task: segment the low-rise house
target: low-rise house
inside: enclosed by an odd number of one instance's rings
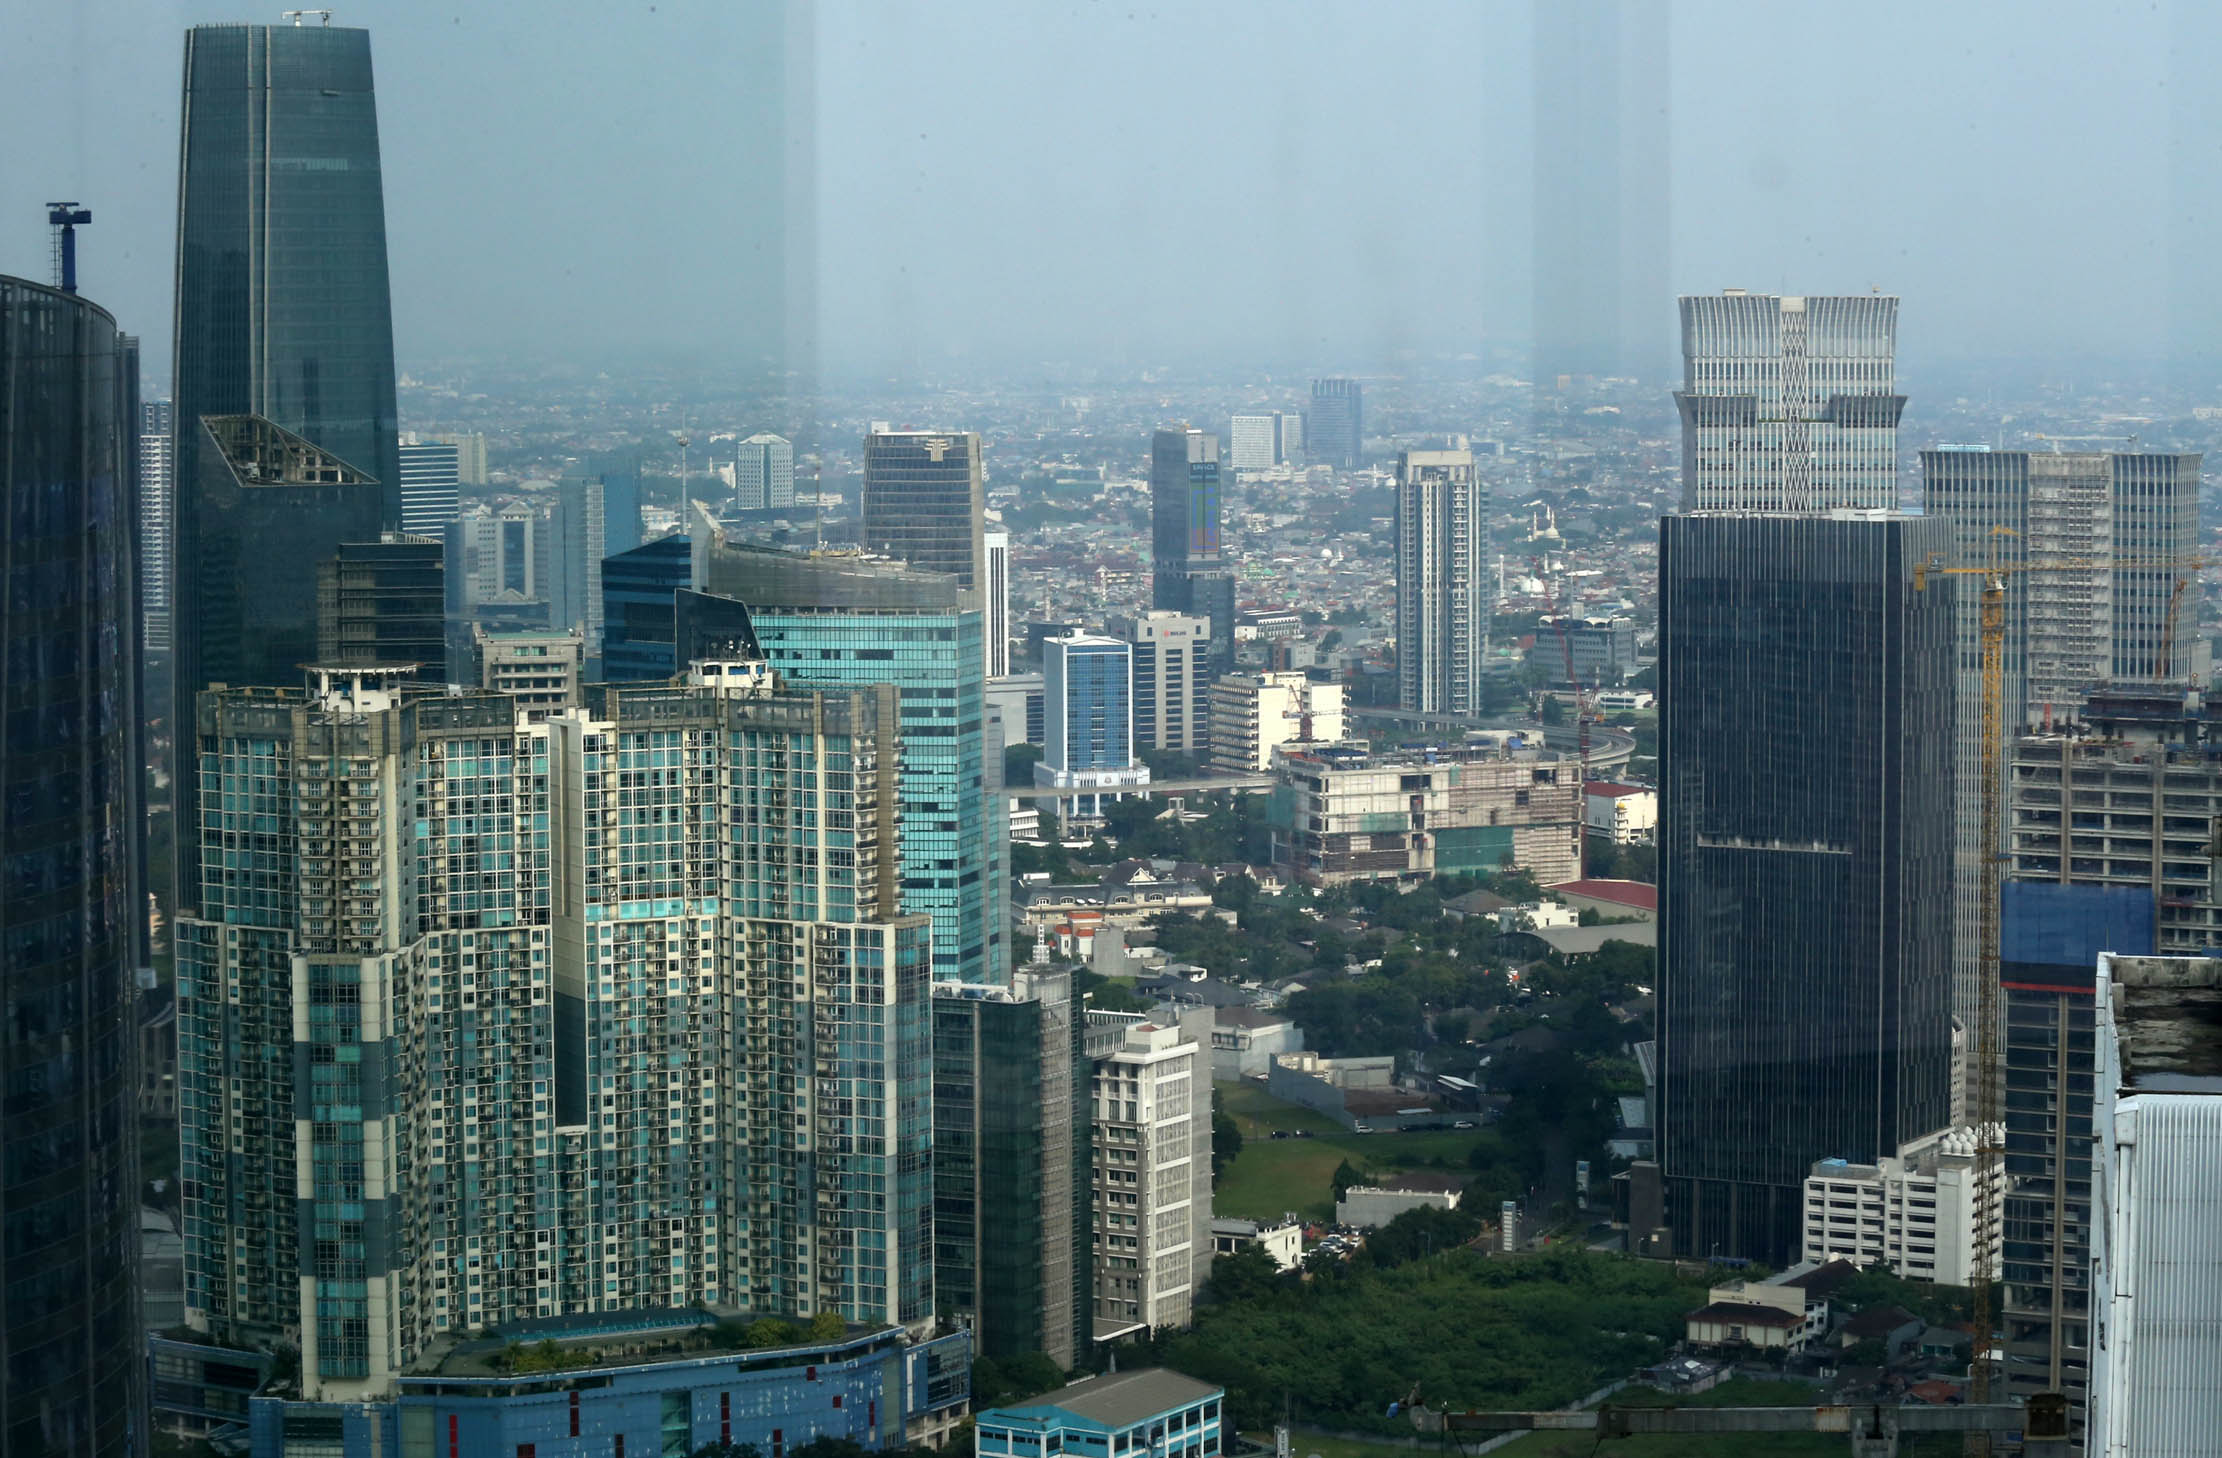
[[[975,1423],[975,1449],[980,1458],[1047,1458],[1060,1454],[1088,1458],[1120,1458],[1124,1455],[1147,1455],[1151,1458],[1216,1458],[1228,1449],[1222,1424],[1223,1390],[1163,1368],[1146,1368],[1085,1379],[1022,1404],[979,1411]]]
[[[1850,1267],[1833,1262],[1821,1267],[1806,1262],[1765,1280],[1735,1280],[1711,1287],[1707,1306],[1686,1314],[1686,1340],[1693,1346],[1713,1348],[1741,1346],[1799,1352],[1826,1335],[1831,1324],[1826,1293],[1850,1273]]]
[[[1223,1082],[1265,1073],[1273,1055],[1303,1049],[1303,1032],[1286,1014],[1272,1013],[1251,1006],[1216,1006],[1212,1039],[1214,1078]]]
[[[1223,1217],[1212,1220],[1212,1234],[1215,1254],[1233,1254],[1250,1245],[1261,1246],[1283,1272],[1301,1267],[1303,1227],[1292,1214],[1277,1222],[1262,1222]]]
[[[1896,1306],[1884,1306],[1863,1311],[1849,1319],[1836,1333],[1836,1341],[1841,1348],[1848,1349],[1866,1340],[1876,1340],[1882,1344],[1888,1360],[1895,1361],[1919,1344],[1924,1324],[1912,1314]]]
[[[1462,1197],[1463,1182],[1449,1175],[1412,1174],[1395,1177],[1376,1184],[1350,1186],[1336,1204],[1337,1223],[1362,1229],[1375,1229],[1412,1210],[1424,1208],[1456,1209]]]

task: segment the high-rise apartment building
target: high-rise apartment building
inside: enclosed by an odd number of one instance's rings
[[[488,484],[486,439],[483,433],[439,433],[423,437],[426,441],[455,447],[459,453],[457,458],[459,481],[461,485],[482,487]]]
[[[1325,378],[1312,380],[1309,406],[1301,425],[1304,454],[1308,462],[1355,470],[1364,464],[1363,444],[1364,438],[1363,387],[1357,379]]]
[[[397,448],[401,488],[401,530],[414,535],[439,536],[460,513],[460,447],[449,442],[404,443]]]
[[[144,402],[138,424],[138,554],[144,649],[148,655],[166,654],[171,647],[172,619],[171,588],[172,573],[171,534],[175,492],[175,444],[170,401]]]
[[[1615,0],[1551,0],[1533,7],[1534,142],[1532,231],[1534,375],[1538,390],[1551,391],[1568,377],[1631,377],[1647,381],[1664,380],[1673,366],[1669,317],[1669,13],[1662,7]]]
[[[210,821],[198,915],[177,922],[188,1320],[225,1343],[298,1336],[302,1396],[313,1401],[384,1397],[448,1338],[537,1318],[693,1307],[910,1324],[932,1316],[927,921],[898,915],[897,726],[893,691],[783,691],[760,662],[698,664],[685,685],[608,691],[592,706],[534,723],[503,695],[411,697],[381,671],[315,672],[310,691],[214,690],[198,702],[202,774],[225,818]],[[230,854],[248,822],[272,851]]]
[[[1135,1014],[1089,1014],[1090,1027],[1119,1035],[1096,1060],[1093,1071],[1094,1249],[1095,1326],[1099,1335],[1179,1329],[1191,1323],[1194,1300],[1214,1255],[1211,1237],[1211,1013],[1205,1009],[1166,1023]]]
[[[1838,509],[1887,510],[1897,506],[1897,428],[1906,398],[1894,392],[1896,297],[1880,295],[1840,297],[1774,296],[1731,291],[1680,300],[1684,386],[1676,395],[1683,424],[1684,509],[1688,511],[1823,512]]]
[[[1273,749],[1290,742],[1336,742],[1345,736],[1344,691],[1340,683],[1314,681],[1302,672],[1280,671],[1254,675],[1230,675],[1211,684],[1209,747],[1211,769],[1218,774],[1239,775],[1261,773],[1271,768]]]
[[[1487,506],[1470,451],[1405,451],[1398,458],[1397,505],[1396,610],[1400,707],[1422,713],[1475,714],[1483,708],[1483,673],[1492,600],[1487,561]]]
[[[1129,645],[1131,666],[1132,746],[1197,756],[1208,752],[1212,675],[1211,625],[1206,619],[1173,612],[1153,611],[1143,615],[1113,619],[1108,625],[1109,633]]]
[[[448,682],[443,541],[436,537],[387,532],[380,540],[339,544],[333,556],[317,564],[317,629],[315,662],[329,667],[412,666],[418,679],[430,683]]]
[[[131,490],[137,416],[138,362],[106,311],[79,296],[0,276],[0,509],[10,590],[0,601],[0,635],[11,667],[0,679],[0,970],[9,1013],[0,1059],[7,1095],[0,1131],[0,1334],[9,1358],[0,1375],[0,1451],[134,1458],[148,1451],[144,1348],[139,1309],[138,1002],[134,977],[146,915],[141,879],[144,829]]]
[[[1276,449],[1276,419],[1271,413],[1231,416],[1227,441],[1226,465],[1228,469],[1239,472],[1268,470],[1278,463]]]
[[[2154,908],[2151,894],[2138,888],[2009,881],[2002,886],[2000,997],[2003,1012],[2004,1242],[1999,1305],[2003,1318],[2003,1371],[2009,1395],[2024,1399],[2052,1391],[2068,1397],[2073,1430],[2083,1430],[2089,1377],[2094,1076],[2094,1001],[2098,960],[2102,954],[2149,955],[2153,949]]]
[[[772,664],[799,684],[854,686],[892,684],[899,690],[905,746],[901,782],[901,814],[906,870],[902,909],[933,917],[933,973],[937,980],[1000,983],[1009,978],[1007,899],[1008,808],[986,762],[983,613],[958,604],[965,595],[954,573],[921,571],[851,554],[786,552],[735,543],[699,519],[688,534],[699,559],[701,591],[680,596],[680,637],[684,654],[696,608],[741,605],[737,627],[751,634]]]
[[[1218,436],[1193,427],[1157,430],[1152,441],[1151,482],[1153,569],[1152,608],[1205,618],[1211,625],[1211,672],[1231,672],[1234,660],[1234,578],[1223,548],[1220,451]]]
[[[1043,642],[1044,718],[1043,758],[1033,767],[1037,786],[1075,792],[1057,802],[1060,816],[1084,819],[1100,818],[1104,794],[1148,783],[1150,770],[1135,759],[1131,644],[1114,637],[1077,633]]]
[[[2197,578],[2199,454],[1996,451],[1979,447],[1944,447],[1920,454],[1926,513],[1951,522],[1957,566],[2003,568],[2002,710],[2001,791],[2014,737],[2053,717],[2068,719],[2103,684],[2125,680],[2187,683],[2193,672],[2194,624],[2186,623],[2178,581]],[[1973,1027],[1980,976],[1982,661],[1979,578],[1967,577],[1959,597],[1959,900],[1955,920],[1955,999],[1963,1021]]]
[[[1993,1162],[1985,1172],[1975,1128],[1962,1126],[1923,1135],[1875,1162],[1863,1164],[1836,1158],[1815,1163],[1805,1183],[1803,1260],[1819,1264],[1842,1260],[1863,1268],[1880,1265],[1903,1279],[1954,1286],[1968,1286],[1979,1274],[1994,1281],[1998,1274],[2004,1174]],[[1986,1181],[1990,1188],[1986,1199],[1979,1187]]]
[[[933,987],[935,1255],[936,1308],[970,1324],[978,1354],[1001,1359],[1043,1351],[1067,1371],[1083,1364],[1092,1348],[1092,1251],[1091,1062],[1085,1051],[1085,1007],[1068,974],[1037,967],[1016,973],[1009,989],[943,982]]]
[[[2215,1240],[2214,1212],[2222,1198],[2222,1040],[2216,1037],[2216,1009],[2222,1006],[2222,959],[2108,956],[2100,960],[2096,986],[2092,1333],[2087,1451],[2107,1458],[2211,1452],[2222,1429],[2222,1385],[2212,1379],[2222,1368],[2222,1248]]]
[[[740,510],[761,510],[793,507],[795,503],[794,454],[791,442],[778,434],[756,433],[739,442],[736,455],[734,505]]]
[[[866,550],[886,555],[918,569],[954,575],[965,594],[976,593],[984,581],[984,478],[980,436],[976,432],[875,431],[865,439],[859,539]]]
[[[558,632],[488,632],[482,625],[472,624],[473,672],[465,680],[512,699],[528,721],[537,722],[565,709],[578,707],[583,701],[584,641],[580,629]]]
[[[986,531],[983,536],[986,573],[982,594],[985,620],[987,674],[991,679],[1007,676],[1010,671],[1010,538],[1007,531]]]
[[[197,512],[204,416],[258,415],[312,443],[379,486],[378,529],[402,524],[396,398],[378,131],[368,31],[335,25],[196,25],[185,36],[174,362],[179,563],[190,564],[189,521]],[[180,682],[179,713],[201,684]]]
[[[1842,513],[1668,516],[1662,523],[1660,589],[1661,759],[1658,1133],[1676,1251],[1788,1264],[1800,1251],[1802,1186],[1814,1162],[1832,1157],[1868,1165],[1949,1122],[1951,1067],[1950,904],[1952,846],[1953,579],[1916,574],[1949,549],[1947,524],[1932,518]]]

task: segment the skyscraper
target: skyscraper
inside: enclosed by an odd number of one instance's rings
[[[1226,465],[1233,471],[1265,471],[1278,463],[1277,438],[1277,418],[1271,414],[1239,414],[1231,417],[1227,444]]]
[[[919,569],[952,574],[966,594],[976,593],[984,579],[984,483],[980,436],[973,432],[876,431],[865,439],[860,531],[861,545]]]
[[[1152,608],[1204,618],[1211,628],[1211,673],[1231,672],[1234,660],[1234,578],[1223,548],[1220,453],[1218,436],[1193,427],[1159,429],[1153,436],[1151,462],[1153,577]]]
[[[616,495],[603,480],[568,476],[559,481],[557,502],[549,517],[551,574],[549,626],[556,629],[579,627],[584,629],[589,663],[598,666],[602,651],[604,601],[602,585],[602,563],[609,552],[610,508]]]
[[[679,670],[676,595],[691,586],[691,543],[685,535],[671,535],[605,559],[602,566],[604,640],[602,658],[604,678],[614,683],[668,678]]]
[[[1719,295],[1684,297],[1680,303],[1685,386],[1675,394],[1683,422],[1684,510],[1691,511],[1816,511],[1894,508],[1897,503],[1897,428],[1906,398],[1894,392],[1895,296],[1808,297],[1759,295],[1730,289]]]
[[[430,442],[457,447],[459,480],[461,485],[480,486],[488,485],[486,437],[481,433],[441,433],[424,437]]]
[[[702,1306],[890,1324],[931,1318],[930,1032],[925,919],[897,916],[896,711],[892,692],[785,693],[758,664],[703,664],[686,685],[622,691],[536,724],[504,695],[407,696],[379,670],[316,673],[310,691],[220,689],[202,698],[202,775],[226,804],[248,805],[281,853],[221,867],[212,829],[200,915],[178,921],[183,1148],[189,1314],[221,1341],[263,1343],[297,1330],[303,1398],[374,1400],[448,1338],[533,1318]],[[747,838],[725,833],[738,805],[759,809]],[[548,827],[545,865],[524,850],[540,816]],[[807,798],[819,811],[810,821],[768,811]]]
[[[460,449],[450,442],[407,443],[398,447],[401,488],[401,529],[411,534],[436,536],[443,532],[448,522],[456,519],[460,510]]]
[[[705,622],[728,601],[744,605],[746,624],[766,657],[797,685],[894,685],[899,692],[904,741],[900,811],[906,865],[902,909],[933,918],[933,974],[936,979],[1001,984],[1010,972],[1006,915],[1007,806],[986,762],[983,613],[958,603],[966,596],[955,574],[916,570],[849,554],[787,552],[735,543],[699,518],[689,533],[703,590],[680,595],[679,630],[683,652],[694,628],[727,632],[739,624]]]
[[[1662,521],[1660,611],[1661,715],[1659,1141],[1677,1252],[1787,1264],[1800,1250],[1803,1181],[1817,1159],[1871,1163],[1949,1122],[1954,579],[1916,573],[1949,546],[1947,524],[1931,518],[1837,512],[1831,515],[1673,515]]]
[[[11,668],[0,680],[0,958],[0,983],[9,1011],[0,1057],[7,1098],[0,1124],[0,1334],[9,1357],[0,1374],[0,1451],[138,1458],[148,1440],[138,1285],[137,1000],[133,976],[145,911],[139,881],[142,810],[131,470],[137,376],[108,313],[79,296],[0,276],[0,519],[9,591],[0,601],[0,634]]]
[[[328,666],[413,666],[420,682],[448,682],[445,618],[444,543],[437,537],[390,533],[375,541],[339,544],[334,554],[318,564],[316,663]]]
[[[1313,464],[1326,464],[1343,469],[1355,469],[1363,464],[1364,417],[1362,383],[1348,378],[1325,378],[1312,380],[1309,408],[1303,418],[1302,431],[1306,459]]]
[[[1033,770],[1037,786],[1077,792],[1058,801],[1060,815],[1090,819],[1101,816],[1104,793],[1148,783],[1150,771],[1134,757],[1131,645],[1114,637],[1076,633],[1045,640],[1042,646],[1044,686],[1044,754]]]
[[[1954,565],[2003,568],[2002,743],[1996,747],[2002,797],[2014,738],[2050,714],[2074,715],[2094,688],[2119,679],[2185,684],[2191,677],[2196,605],[2186,608],[2177,582],[2197,580],[2200,455],[2027,452],[1948,446],[1920,453],[1926,513],[1950,523]],[[1982,839],[1982,656],[1979,578],[1966,577],[1958,599],[1958,895],[1955,916],[1955,1007],[1964,1024],[1974,1028],[1979,1000]]]
[[[306,439],[380,486],[380,528],[402,524],[395,377],[379,148],[369,35],[362,29],[327,26],[227,24],[193,27],[185,39],[173,382],[178,479],[188,493],[199,479],[200,419],[208,415],[258,415]],[[187,493],[179,501],[181,553],[184,520],[199,508]],[[181,684],[181,706],[200,684]]]
[[[169,400],[144,402],[139,423],[138,544],[144,648],[149,655],[168,653],[171,642],[171,531],[175,484],[174,460],[175,444]]]
[[[934,1107],[935,1285],[938,1310],[970,1322],[979,1355],[1006,1359],[1041,1351],[1068,1371],[1082,1362],[1093,1345],[1090,1098],[1091,1061],[1085,1051],[1085,1007],[1068,974],[1037,967],[1015,974],[1010,989],[944,982],[934,985]]]
[[[987,674],[991,679],[1006,676],[1010,673],[1010,536],[1005,530],[986,531],[983,536],[986,570],[983,596]]]
[[[1094,1298],[1098,1331],[1178,1330],[1191,1322],[1195,1295],[1211,1264],[1211,1012],[1194,1009],[1171,1021],[1134,1014],[1090,1014],[1090,1045],[1099,1048],[1092,1085],[1093,1153],[1099,1172],[1096,1190]]]
[[[1539,0],[1534,7],[1534,102],[1533,289],[1536,386],[1548,392],[1565,376],[1611,376],[1663,381],[1672,369],[1668,231],[1669,151],[1669,8],[1636,0]]]
[[[1405,451],[1398,459],[1397,509],[1396,610],[1400,707],[1417,712],[1471,714],[1482,710],[1483,672],[1492,599],[1487,578],[1487,507],[1470,451]]]
[[[792,507],[795,503],[793,446],[786,438],[770,433],[756,433],[741,441],[737,448],[734,504],[740,510],[753,510]]]
[[[1201,757],[1208,752],[1212,687],[1210,625],[1205,619],[1178,613],[1154,611],[1143,615],[1113,619],[1107,626],[1111,634],[1130,645],[1132,668],[1132,732],[1133,746]]]

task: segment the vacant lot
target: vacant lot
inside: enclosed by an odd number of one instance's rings
[[[1358,1168],[1383,1175],[1431,1168],[1462,1175],[1470,1170],[1470,1157],[1478,1142],[1493,1137],[1477,1130],[1357,1135],[1312,1109],[1272,1098],[1261,1085],[1245,1080],[1214,1085],[1221,1107],[1233,1118],[1244,1139],[1243,1151],[1217,1181],[1214,1200],[1215,1214],[1265,1220],[1292,1211],[1313,1220],[1331,1219],[1333,1172],[1346,1158]],[[1273,1132],[1307,1133],[1312,1137],[1273,1139]]]

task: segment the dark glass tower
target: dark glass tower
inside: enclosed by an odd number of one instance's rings
[[[444,546],[440,538],[392,533],[380,540],[339,544],[334,554],[318,565],[317,661],[325,665],[374,666],[416,665],[420,682],[447,683]]]
[[[1158,430],[1153,437],[1151,463],[1153,574],[1152,607],[1204,618],[1211,624],[1211,665],[1213,674],[1231,673],[1234,661],[1234,580],[1223,550],[1220,442],[1215,434],[1184,427]]]
[[[918,568],[955,575],[966,594],[974,594],[985,580],[983,471],[980,436],[971,432],[876,432],[866,438],[861,510],[861,541],[864,547]],[[966,606],[977,606],[977,597],[967,596]]]
[[[1677,1252],[1789,1264],[1801,1251],[1802,1184],[1815,1160],[1836,1157],[1869,1164],[1949,1122],[1955,578],[1915,570],[1950,547],[1949,526],[1935,519],[1844,512],[1830,516],[1700,514],[1663,520],[1661,566],[1661,968],[1659,1019],[1659,1136]]]
[[[1312,380],[1309,408],[1304,417],[1304,452],[1309,462],[1354,470],[1363,463],[1363,391],[1361,382],[1343,377]]]
[[[676,596],[691,587],[691,542],[687,536],[674,535],[604,558],[601,577],[604,608],[603,676],[611,683],[665,679],[678,671]]]
[[[401,491],[382,183],[368,32],[343,27],[212,25],[188,30],[185,45],[174,362],[177,478],[189,489],[197,474],[198,420],[205,415],[258,414],[309,440],[381,484],[383,527],[401,526]],[[196,506],[189,497],[179,504],[181,518]]]
[[[79,297],[0,277],[0,636],[9,670],[0,677],[0,989],[7,1003],[0,1066],[0,1444],[6,1454],[141,1455],[147,1438],[137,1275],[136,1000],[132,975],[144,913],[138,883],[143,829],[136,688],[137,616],[132,467],[137,377],[109,314]]]

